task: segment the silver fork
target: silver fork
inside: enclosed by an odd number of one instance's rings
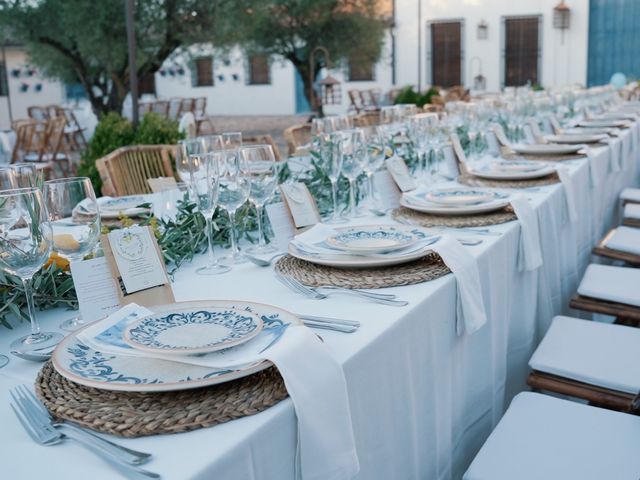
[[[393,306],[407,306],[409,302],[381,297],[382,294],[373,294],[359,290],[354,290],[341,287],[329,286],[318,287],[319,288],[336,290],[336,293],[344,293],[362,297],[378,303]],[[314,287],[310,287],[303,284],[295,279],[283,275],[277,272],[277,277],[283,284],[291,289],[311,298],[318,299],[323,299],[327,298],[329,294],[322,293]]]
[[[16,416],[29,436],[37,443],[46,446],[54,445],[61,442],[64,438],[70,438],[76,441],[83,446],[91,450],[113,466],[119,469],[128,478],[161,478],[158,474],[143,469],[123,462],[118,459],[104,450],[101,445],[96,442],[81,440],[73,436],[68,437],[54,428],[50,423],[41,421],[33,407],[20,392],[15,389],[10,392],[13,401],[10,405]]]
[[[21,394],[21,398],[25,404],[33,408],[33,413],[44,423],[49,423],[55,428],[59,430],[64,430],[73,431],[89,441],[100,443],[101,447],[112,455],[121,460],[132,465],[142,465],[150,460],[151,454],[130,449],[110,441],[101,437],[70,422],[65,422],[52,418],[48,411],[36,396],[26,386],[22,385],[15,388],[16,392]]]

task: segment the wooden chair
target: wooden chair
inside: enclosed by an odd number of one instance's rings
[[[173,98],[169,100],[168,117],[169,119],[174,120],[179,120],[180,116],[181,99],[179,98]]]
[[[16,140],[10,161],[11,164],[15,164],[27,162],[27,158],[31,158],[30,164],[43,171],[43,176],[47,179],[52,177],[51,172],[54,166],[52,162],[41,162],[37,160],[40,156],[43,146],[44,136],[41,132],[42,126],[41,122],[33,120],[20,120],[13,123],[13,128],[16,133]]]
[[[376,126],[380,125],[380,115],[378,111],[366,111],[354,116],[353,121],[355,127],[369,127]]]
[[[27,110],[28,116],[32,119],[38,121],[46,121],[51,118],[50,113],[48,107],[36,106],[30,106]]]
[[[120,196],[152,193],[147,180],[160,177],[173,177],[172,161],[175,155],[175,145],[139,145],[137,146],[123,147],[96,161],[96,166],[103,183],[102,191],[103,195]]]
[[[243,145],[259,145],[264,144],[271,145],[274,152],[275,160],[279,163],[282,159],[282,158],[278,147],[271,135],[263,134],[264,135],[244,136],[242,140]]]
[[[65,143],[65,128],[67,124],[66,120],[63,116],[58,116],[48,121],[45,126],[44,139],[38,152],[29,153],[22,158],[22,162],[33,162],[41,164],[50,164],[53,168],[57,168],[62,177],[67,177],[75,174],[75,166],[72,162],[69,152]]]
[[[179,117],[181,117],[184,113],[188,112],[192,112],[193,114],[194,110],[195,102],[193,98],[181,98],[180,100],[180,104]]]
[[[199,97],[194,99],[194,113],[196,124],[196,130],[198,135],[206,133],[209,134],[215,132],[215,128],[207,114],[207,97]],[[203,128],[206,124],[208,128],[206,130]]]
[[[350,100],[350,104],[349,109],[359,113],[364,110],[364,107],[361,96],[361,91],[353,89],[348,91],[348,96]]]
[[[288,156],[295,155],[298,150],[302,148],[308,148],[311,141],[311,124],[301,124],[303,125],[298,125],[287,128],[283,133],[284,138],[287,143],[288,152]]]
[[[65,131],[65,135],[67,143],[69,146],[70,150],[79,151],[86,149],[87,145],[86,139],[84,135],[84,129],[82,128],[77,120],[75,115],[71,109],[58,106],[55,106],[56,116],[64,118],[66,122]]]
[[[595,322],[557,315],[553,320],[549,329],[529,361],[529,365],[532,370],[528,377],[527,382],[532,388],[582,399],[596,406],[632,413],[640,413],[640,382],[637,369],[640,364],[629,360],[633,358],[640,360],[640,331],[632,327]]]
[[[593,248],[592,253],[601,256],[615,260],[619,260],[630,264],[631,266],[640,267],[640,255],[630,252],[616,249],[608,247],[607,244],[616,233],[617,229],[611,229],[605,236],[598,245]]]
[[[381,96],[381,91],[378,89],[368,89],[360,91],[361,100],[365,110],[370,111],[379,111],[380,107],[380,103],[379,100]]]

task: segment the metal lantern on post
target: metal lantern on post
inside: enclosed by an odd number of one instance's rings
[[[337,105],[341,103],[342,99],[341,86],[341,82],[332,76],[328,75],[317,83],[319,84],[321,91],[321,101],[323,105]]]
[[[479,22],[479,23],[477,27],[477,39],[480,40],[486,40],[488,37],[488,29],[489,27],[487,22],[483,19]]]
[[[553,16],[553,24],[554,28],[561,30],[561,43],[564,43],[564,31],[570,29],[570,8],[565,4],[564,0],[561,0],[559,4],[554,7]]]

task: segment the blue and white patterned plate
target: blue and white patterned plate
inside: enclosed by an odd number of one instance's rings
[[[242,301],[224,300],[220,301],[184,302],[181,305],[204,309],[213,307],[230,308],[256,314],[262,319],[264,327],[252,341],[235,348],[218,351],[207,355],[219,356],[223,365],[225,352],[255,345],[257,361],[240,366],[218,367],[210,367],[149,357],[134,356],[102,352],[86,345],[78,339],[77,335],[87,327],[73,332],[63,339],[54,352],[52,358],[53,365],[57,372],[71,381],[87,386],[106,390],[140,392],[155,392],[172,391],[203,387],[222,383],[247,376],[272,366],[271,362],[263,359],[259,352],[284,333],[285,329],[292,325],[301,325],[301,321],[292,313],[270,305]],[[173,305],[179,307],[181,302]]]
[[[157,312],[134,323],[125,330],[123,340],[136,349],[145,351],[160,352],[167,354],[198,354],[207,353],[241,344],[256,336],[262,329],[263,323],[259,316],[253,313],[224,307],[194,308],[190,307],[179,309],[174,307],[164,311]]]
[[[442,205],[475,205],[488,202],[494,200],[495,196],[493,192],[472,189],[460,188],[447,188],[429,192],[426,195],[426,199],[431,202]]]
[[[367,226],[349,227],[337,229],[339,233],[326,239],[325,242],[331,247],[339,250],[363,254],[369,253],[374,254],[392,252],[406,248],[414,244],[421,239],[412,229],[404,227],[398,227],[383,225],[376,225],[372,226]]]

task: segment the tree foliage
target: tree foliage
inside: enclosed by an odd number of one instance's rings
[[[66,82],[80,82],[84,88],[95,112],[101,114],[111,111],[120,111],[124,100],[130,89],[129,78],[126,25],[123,0],[94,1],[90,0],[0,0],[0,34],[24,45],[32,63],[40,68],[45,75],[61,79]],[[137,75],[139,79],[156,72],[170,55],[180,47],[206,39],[213,40],[215,18],[219,7],[225,0],[136,0],[135,4]]]

